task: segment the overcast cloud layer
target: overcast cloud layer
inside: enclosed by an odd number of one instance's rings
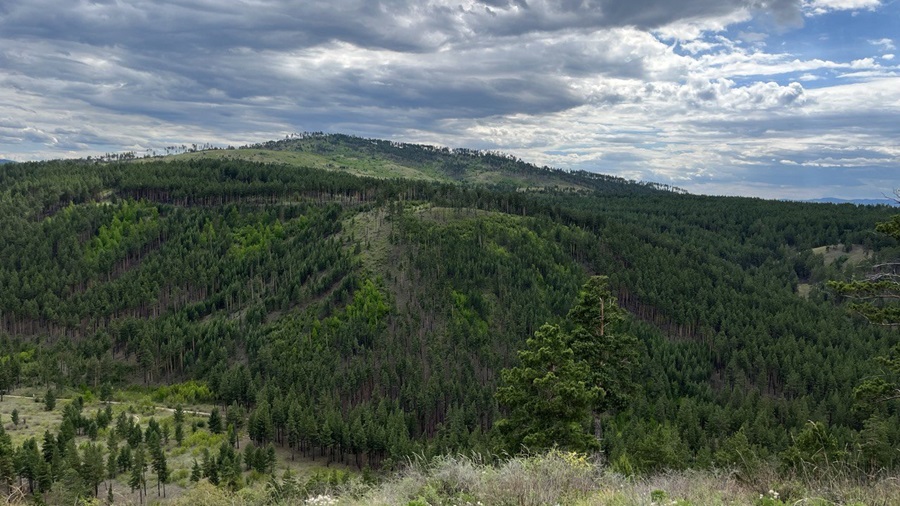
[[[900,11],[897,0],[429,0],[231,1],[193,0],[4,0],[0,5],[0,157],[21,160],[82,156],[194,143],[243,144],[282,137],[290,132],[323,131],[461,147],[501,150],[542,165],[582,169],[677,185],[694,192],[799,199],[820,197],[877,198],[900,185]]]

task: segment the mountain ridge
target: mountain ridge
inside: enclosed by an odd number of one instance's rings
[[[484,185],[495,188],[528,191],[548,190],[577,192],[586,191],[617,192],[630,185],[629,191],[655,190],[677,193],[688,193],[680,188],[663,184],[630,180],[614,176],[580,170],[567,170],[531,164],[511,155],[490,151],[435,146],[358,137],[340,134],[306,133],[279,140],[274,140],[233,148],[197,149],[185,147],[186,152],[165,156],[162,160],[223,159],[239,159],[256,162],[311,167],[369,177],[384,178],[400,178],[447,183]]]
[[[870,205],[885,205],[893,207],[900,206],[900,202],[894,199],[889,198],[877,199],[846,199],[831,197],[825,197],[821,198],[803,200],[803,202],[814,203],[839,204]]]

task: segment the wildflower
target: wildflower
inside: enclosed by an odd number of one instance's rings
[[[308,506],[331,506],[337,504],[337,498],[332,497],[328,495],[317,495],[319,496],[312,497],[306,500],[305,503]]]

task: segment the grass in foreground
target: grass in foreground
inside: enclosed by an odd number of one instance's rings
[[[467,457],[443,457],[430,462],[411,462],[409,466],[380,484],[368,484],[360,477],[338,486],[324,484],[300,485],[295,481],[270,482],[267,486],[243,490],[233,494],[203,483],[178,500],[177,504],[196,506],[218,504],[251,505],[274,504],[339,505],[473,506],[506,505],[513,506],[564,505],[587,506],[614,505],[618,506],[657,505],[687,506],[726,505],[781,506],[796,505],[854,505],[887,506],[900,505],[900,477],[892,476],[869,482],[831,476],[815,480],[806,480],[762,473],[748,480],[740,480],[735,473],[710,471],[691,471],[671,472],[643,478],[625,477],[598,463],[572,453],[551,452],[540,456],[515,458],[493,467]]]

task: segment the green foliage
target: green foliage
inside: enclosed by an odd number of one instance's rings
[[[793,443],[781,456],[783,462],[786,467],[810,473],[822,474],[833,471],[835,466],[840,464],[847,453],[839,448],[837,439],[829,430],[827,426],[819,422],[809,422],[794,439]]]
[[[625,329],[626,312],[618,306],[617,298],[609,289],[607,276],[594,276],[587,281],[580,291],[576,303],[570,311],[567,318],[573,328],[570,340],[571,346],[578,360],[586,364],[591,374],[590,384],[601,387],[606,394],[597,397],[594,408],[597,413],[609,410],[619,410],[625,407],[635,393],[636,385],[634,378],[641,357],[639,341]]]
[[[285,231],[281,223],[275,222],[271,224],[260,223],[244,226],[233,231],[233,243],[229,251],[230,254],[234,255],[240,259],[244,259],[249,256],[259,255],[265,250],[270,247],[271,241],[283,239]],[[201,240],[211,241],[214,237],[210,227]],[[209,221],[206,225],[210,225]]]
[[[210,414],[209,419],[208,426],[210,430],[213,434],[221,434],[223,430],[221,416],[219,412],[218,408],[213,408]]]
[[[342,458],[359,468],[393,466],[413,454],[489,451],[493,446],[491,428],[501,415],[495,396],[502,369],[516,367],[516,354],[545,322],[557,323],[575,359],[591,366],[584,380],[605,390],[592,421],[608,459],[630,473],[665,467],[735,465],[748,449],[762,461],[787,450],[808,421],[827,422],[839,448],[853,452],[846,457],[866,468],[898,466],[886,450],[900,444],[900,412],[890,401],[895,333],[843,317],[820,283],[828,278],[849,282],[870,264],[889,262],[900,250],[894,237],[873,232],[874,223],[892,220],[892,209],[681,195],[604,176],[544,169],[493,154],[315,135],[268,147],[326,170],[201,157],[133,164],[62,161],[3,166],[0,177],[0,393],[15,388],[97,391],[127,386],[135,378],[153,390],[155,403],[229,405],[223,429],[246,430],[254,439],[327,464]],[[813,248],[837,243],[870,252],[870,260],[825,263]],[[59,430],[65,441],[104,430],[96,418],[93,427],[72,414]],[[181,451],[194,444],[218,446],[228,438],[183,427]],[[588,290],[571,306],[585,280],[598,271],[609,275],[598,299]],[[876,375],[879,380],[860,390],[861,411],[852,408],[853,387]],[[145,445],[141,432],[127,426],[120,439]],[[418,180],[390,178],[393,169]],[[634,315],[619,320],[617,306]],[[869,357],[887,357],[873,369]]]
[[[190,404],[198,404],[207,403],[215,399],[215,395],[204,381],[191,380],[186,382],[160,386],[153,391],[151,398],[156,402],[169,405]]]
[[[733,469],[739,472],[745,477],[751,476],[762,468],[764,463],[759,455],[759,449],[754,447],[746,436],[746,432],[743,427],[732,435],[727,438],[716,451],[714,457],[714,461],[717,466],[727,469]]]
[[[689,455],[687,447],[676,428],[668,424],[653,424],[652,428],[646,432],[639,438],[632,451],[632,457],[638,470],[645,472],[654,472],[664,470],[674,470],[686,468]]]
[[[56,404],[56,398],[55,394],[52,389],[48,389],[45,393],[43,400],[44,404],[44,409],[47,411],[51,411],[55,408]]]
[[[496,395],[500,404],[509,408],[509,416],[497,422],[497,428],[503,437],[506,449],[511,453],[523,451],[538,451],[555,447],[577,451],[589,451],[598,448],[598,442],[589,431],[589,410],[602,391],[599,387],[588,385],[589,370],[585,364],[576,361],[573,351],[567,345],[567,338],[557,326],[545,325],[527,340],[525,349],[519,352],[520,366],[502,371],[503,385],[498,389]]]
[[[101,271],[111,268],[114,262],[130,251],[137,249],[159,232],[159,211],[155,206],[145,201],[140,202],[126,201],[117,206],[110,222],[101,226],[96,234],[87,245],[84,255],[85,262],[92,268]],[[71,206],[68,210],[69,217],[76,211]]]

